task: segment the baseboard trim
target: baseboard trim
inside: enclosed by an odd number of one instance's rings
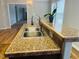
[[[11,29],[11,27],[7,27],[3,28],[0,28],[0,30],[9,29]]]

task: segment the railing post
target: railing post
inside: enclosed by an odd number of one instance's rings
[[[64,42],[62,48],[62,59],[70,59],[72,46],[72,42]]]

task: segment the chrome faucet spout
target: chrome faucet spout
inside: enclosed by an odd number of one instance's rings
[[[35,25],[33,23],[33,17],[32,15],[31,21],[31,25]]]

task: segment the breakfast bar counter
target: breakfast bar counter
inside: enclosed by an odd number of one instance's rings
[[[40,23],[39,23],[41,27],[41,29],[47,30],[46,31],[50,37],[52,37],[55,42],[61,47],[61,51],[62,55],[61,59],[70,59],[72,46],[72,42],[79,42],[79,30],[73,28],[68,26],[63,26],[61,29],[61,31],[56,31],[59,29],[56,30],[55,26],[53,25],[51,25],[53,24],[49,22],[48,19],[42,18],[44,19],[40,20]]]
[[[36,27],[30,25],[24,24],[23,25],[12,42],[8,48],[5,53],[5,56],[9,57],[12,58],[10,57],[25,56],[34,56],[43,55],[47,55],[54,54],[52,55],[57,54],[61,54],[61,59],[70,59],[71,54],[72,42],[79,42],[79,33],[78,35],[79,31],[69,27],[66,27],[66,26],[62,28],[61,32],[57,32],[55,28],[54,29],[54,25],[53,27],[51,23],[49,23],[45,18],[45,20],[43,19],[39,21],[39,26],[40,24],[39,28],[40,26],[40,31],[43,32],[44,35],[43,36],[39,36],[42,34],[39,32],[39,29],[33,29]],[[36,32],[37,33],[33,32],[31,34],[29,30],[29,34],[27,34],[28,29],[27,29],[25,28],[30,28],[31,30],[31,31],[35,31],[36,30]],[[23,37],[23,36],[25,29],[26,29],[26,31],[25,36],[27,36],[27,37]],[[37,35],[38,32],[39,35]]]
[[[58,31],[56,30],[54,25],[47,20],[48,19],[43,18],[40,22],[41,26],[46,27],[48,29],[52,32],[57,34],[57,36],[59,36],[66,39],[63,39],[63,41],[67,41],[70,42],[68,41],[73,42],[78,42],[79,40],[79,30],[68,26],[63,26],[61,30],[62,31]]]
[[[23,56],[29,56],[40,55],[49,54],[53,54],[60,53],[60,48],[49,36],[45,35],[41,37],[28,37],[24,38],[22,37],[24,29],[27,27],[32,27],[30,26],[29,26],[25,24],[21,27],[21,28],[19,32],[18,32],[16,36],[8,48],[5,53],[5,56],[10,57]]]

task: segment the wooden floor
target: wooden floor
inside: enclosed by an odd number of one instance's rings
[[[79,59],[79,51],[75,50],[77,49],[72,48],[72,59]]]
[[[0,31],[0,59],[7,59],[9,58],[5,58],[4,55],[5,51],[12,41],[13,39],[16,35],[22,25],[16,26],[18,25],[14,25],[14,27],[13,25],[11,29],[1,30]],[[72,54],[71,59],[79,59],[79,52],[78,52],[74,49],[72,49]]]
[[[14,24],[11,29],[1,30],[0,31],[0,59],[8,59],[4,57],[4,55],[5,51],[12,41],[13,39],[14,38],[21,27],[22,25],[22,23],[18,23],[20,24]]]

